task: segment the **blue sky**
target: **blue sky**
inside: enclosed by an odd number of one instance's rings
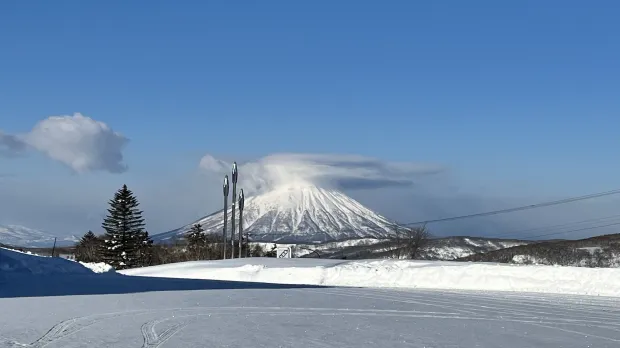
[[[60,1],[31,3],[0,2],[0,96],[0,130],[7,134],[25,134],[46,117],[80,113],[103,123],[129,139],[122,156],[129,169],[121,174],[95,170],[77,174],[62,164],[36,153],[20,158],[0,158],[0,172],[12,177],[3,194],[24,203],[0,213],[0,223],[17,223],[58,230],[97,228],[101,196],[106,200],[121,183],[133,184],[154,200],[144,204],[156,211],[170,209],[163,200],[179,211],[152,223],[159,232],[194,217],[209,206],[200,196],[175,201],[164,192],[179,183],[191,195],[196,181],[204,185],[196,171],[201,157],[207,153],[225,157],[252,159],[280,152],[353,154],[393,161],[434,163],[450,169],[444,187],[458,187],[459,193],[513,202],[571,196],[617,188],[620,169],[617,159],[620,100],[617,95],[620,78],[620,23],[617,19],[620,5],[613,1],[428,2],[398,1],[383,3],[372,1],[338,2],[244,1],[238,2],[188,1],[182,2]],[[65,213],[52,213],[39,201],[40,211],[53,217],[30,220],[24,211],[32,199],[44,201]],[[440,211],[461,212],[458,206]],[[392,217],[407,220],[411,213]],[[60,198],[57,192],[71,192]]]

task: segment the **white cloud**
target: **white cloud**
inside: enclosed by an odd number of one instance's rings
[[[214,157],[209,155],[205,155],[201,160],[199,164],[199,167],[205,170],[215,172],[217,173],[224,172],[230,168],[231,164],[225,161],[218,159],[214,158]]]
[[[126,137],[116,132],[104,123],[78,113],[71,116],[52,116],[37,123],[31,131],[25,134],[17,135],[7,135],[0,132],[0,144],[4,144],[10,153],[15,153],[27,146],[40,152],[51,158],[68,166],[78,173],[93,171],[107,171],[113,173],[120,173],[126,171],[127,167],[123,162],[123,150],[128,141]]]
[[[445,168],[439,165],[407,162],[390,162],[368,157],[354,155],[310,154],[283,153],[270,155],[257,160],[239,164],[239,184],[250,194],[264,191],[279,186],[307,185],[312,184],[349,190],[401,186],[411,186],[417,177],[443,172]],[[221,175],[229,174],[232,164],[209,155],[205,155],[201,160],[199,165],[203,170]]]

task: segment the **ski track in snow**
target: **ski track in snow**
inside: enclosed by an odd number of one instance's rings
[[[620,345],[620,301],[610,298],[482,292],[344,288],[317,288],[311,289],[255,290],[238,289],[227,291],[215,290],[172,292],[158,292],[146,294],[79,296],[78,305],[85,314],[104,307],[122,297],[133,296],[138,303],[165,302],[164,308],[132,309],[73,317],[59,322],[30,344],[7,338],[0,325],[0,347],[77,347],[140,346],[128,344],[141,336],[142,348],[199,346],[204,347],[237,346],[251,346],[374,347],[388,346],[431,347],[469,347],[477,344],[481,347],[557,347],[616,347]],[[58,297],[20,299],[0,299],[0,308],[19,307],[21,301],[40,301],[39,312],[30,314],[33,318],[50,310]],[[229,305],[217,306],[198,306],[195,301],[210,302],[211,295],[219,293],[213,304],[227,300]],[[119,336],[115,345],[101,338],[102,333],[106,336]],[[185,302],[185,306],[165,307],[168,301],[172,303]],[[241,301],[247,305],[230,305]]]

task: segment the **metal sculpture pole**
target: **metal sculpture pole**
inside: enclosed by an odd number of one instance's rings
[[[227,233],[227,223],[228,217],[227,210],[228,206],[229,184],[228,175],[226,175],[224,179],[223,189],[224,201],[224,215],[223,240],[222,245],[223,243],[222,258],[226,260],[226,255]]]
[[[231,259],[234,258],[235,240],[235,234],[236,230],[235,227],[235,217],[236,195],[236,185],[238,176],[237,173],[237,166],[236,162],[233,162],[232,171],[232,181],[233,185],[232,200],[232,207],[231,226],[232,230],[231,231],[231,244],[232,248],[231,251]]]
[[[244,198],[244,193],[242,188],[240,192],[238,200],[239,210],[239,250],[238,257],[242,259],[242,243],[243,237],[242,239],[243,227],[243,220]]]

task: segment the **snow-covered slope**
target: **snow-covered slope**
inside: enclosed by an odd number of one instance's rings
[[[575,270],[553,267],[454,265],[429,263],[387,262],[342,263],[334,260],[270,259],[271,263],[243,259],[209,264],[191,263],[170,265],[165,269],[142,269],[154,273],[200,277],[262,279],[304,282],[352,282],[355,287],[330,287],[191,279],[113,275],[78,275],[45,277],[37,283],[12,282],[0,283],[0,347],[86,347],[90,348],[143,347],[305,347],[406,348],[418,347],[585,348],[617,348],[619,340],[620,299],[616,297],[574,296],[550,294],[509,293],[412,289],[360,288],[358,284],[378,283],[445,284],[449,281],[480,286],[496,285],[515,288],[533,286],[543,291],[551,283],[558,291],[601,286],[602,291],[609,292],[617,285],[617,272],[600,271],[571,274]]]
[[[438,261],[421,261],[375,260],[353,261],[310,259],[249,258],[245,259],[186,262],[119,271],[126,275],[173,278],[225,280],[232,281],[333,286],[440,289],[533,292],[609,296],[620,296],[620,269],[591,269],[572,267],[528,266]]]
[[[29,253],[25,253],[0,247],[0,275],[5,275],[9,273],[40,275],[71,274],[90,274],[94,272],[91,269],[80,263],[64,259],[65,258],[40,256]]]
[[[0,225],[0,243],[13,246],[26,247],[52,247],[54,242],[54,235],[46,232],[17,225]],[[70,237],[58,238],[57,242],[57,246],[64,246],[73,244],[79,240],[77,237],[73,236],[68,236]]]
[[[455,236],[431,240],[429,244],[421,253],[421,258],[428,260],[454,260],[474,254],[488,252],[531,243],[531,241],[513,240],[507,240],[478,237],[467,237]]]
[[[320,243],[360,238],[385,238],[395,232],[395,225],[384,217],[372,211],[353,199],[338,191],[325,189],[312,185],[302,185],[298,186],[283,186],[269,192],[256,196],[246,198],[243,216],[244,231],[250,232],[250,239],[256,241],[290,243]],[[197,221],[209,233],[222,233],[223,225],[223,209]],[[193,223],[178,229],[152,237],[157,241],[166,240],[187,233]],[[228,215],[230,219],[232,208],[229,208]]]

